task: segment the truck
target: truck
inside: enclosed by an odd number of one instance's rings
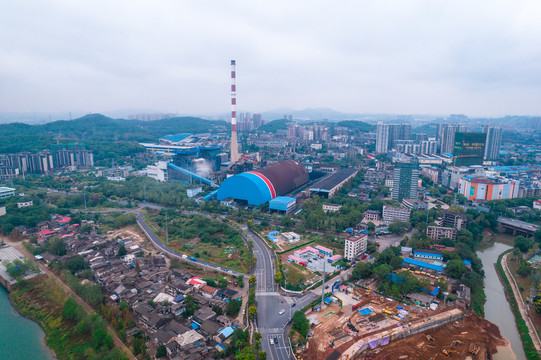
[[[196,262],[198,260],[194,257],[190,257],[189,260]]]

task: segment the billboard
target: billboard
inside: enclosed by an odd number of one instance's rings
[[[482,165],[485,151],[486,137],[486,133],[478,133],[456,132],[455,135],[455,142],[453,155],[455,166],[461,166]]]

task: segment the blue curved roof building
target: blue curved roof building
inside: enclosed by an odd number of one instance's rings
[[[308,173],[304,166],[293,160],[284,160],[259,169],[242,173],[231,177],[225,180],[220,187],[217,194],[217,200],[223,200],[229,198],[233,198],[236,200],[245,201],[250,205],[258,206],[267,202],[277,197],[288,193],[308,182],[309,178]]]

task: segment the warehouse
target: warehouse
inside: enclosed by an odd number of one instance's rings
[[[289,193],[308,182],[309,178],[308,173],[304,166],[293,160],[284,160],[255,170],[242,173],[231,177],[225,180],[218,190],[217,199],[222,200],[228,198],[232,198],[239,202],[254,206],[258,206],[265,203],[279,196],[285,195]]]
[[[354,168],[346,168],[336,172],[320,181],[310,187],[310,193],[315,195],[316,194],[324,197],[329,198],[333,197],[340,189],[347,182],[351,179],[357,174],[358,170]]]

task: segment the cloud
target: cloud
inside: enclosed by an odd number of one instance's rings
[[[0,19],[3,29],[0,33],[0,109],[8,111],[108,110],[122,108],[148,108],[186,113],[226,112],[229,106],[229,59],[237,59],[239,109],[254,112],[285,106],[294,108],[325,107],[352,112],[416,113],[467,113],[472,115],[539,114],[541,105],[538,101],[541,84],[541,25],[537,18],[541,4],[535,1],[461,1],[442,3],[430,1],[328,2],[279,0],[265,3],[249,1],[103,1],[86,2],[59,0],[46,2],[36,0],[21,2],[0,3]]]

